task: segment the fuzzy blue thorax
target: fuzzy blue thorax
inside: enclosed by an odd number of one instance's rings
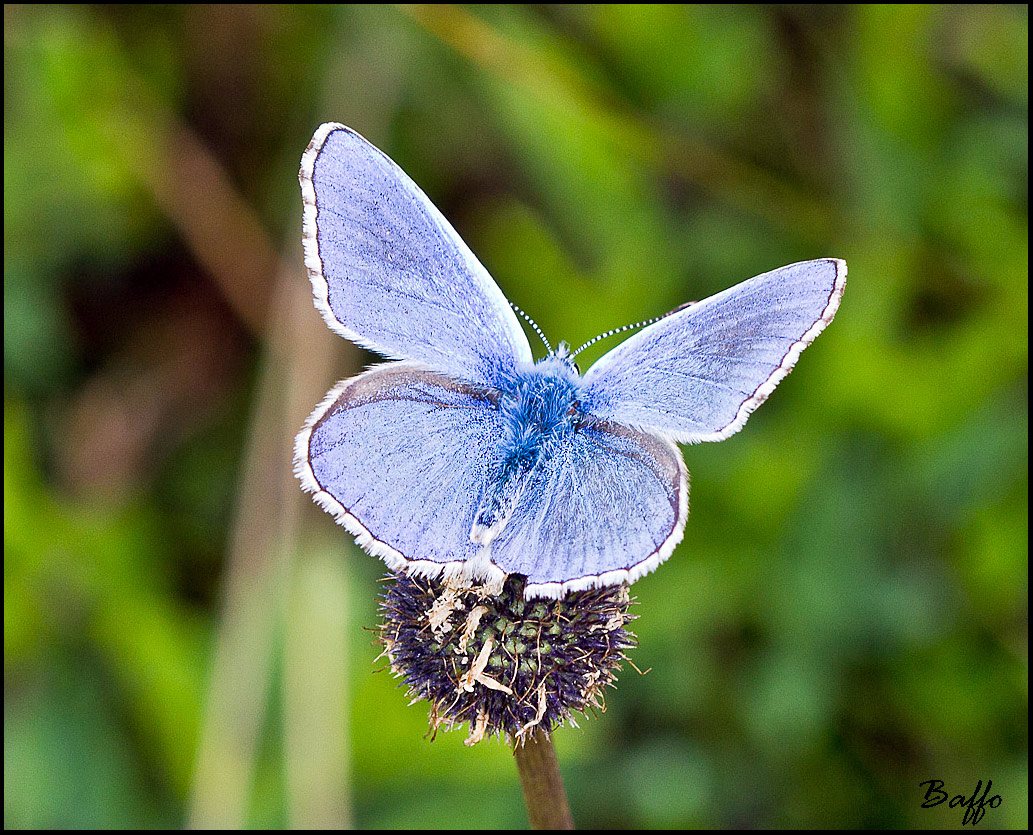
[[[581,417],[578,398],[581,379],[567,360],[551,355],[540,361],[532,368],[519,374],[511,391],[505,393],[500,403],[507,422],[506,460],[518,467],[532,467],[556,443],[573,431]]]
[[[501,532],[536,466],[577,429],[583,418],[579,399],[581,379],[572,361],[562,353],[544,358],[532,367],[518,370],[511,385],[503,392],[498,405],[505,417],[506,425],[505,451],[501,469],[485,490],[471,533],[471,540],[487,545]]]

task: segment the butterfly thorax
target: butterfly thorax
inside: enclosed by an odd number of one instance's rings
[[[500,404],[507,422],[507,448],[515,463],[533,464],[540,454],[546,454],[554,443],[559,442],[577,427],[582,415],[579,409],[580,378],[566,361],[551,356],[542,360],[532,368],[518,372],[511,389],[503,394]]]
[[[535,366],[519,370],[498,401],[505,423],[505,435],[502,460],[497,472],[487,486],[470,535],[475,541],[487,544],[502,531],[520,495],[533,478],[535,469],[578,430],[584,418],[579,399],[581,379],[569,359],[552,355],[538,362]]]

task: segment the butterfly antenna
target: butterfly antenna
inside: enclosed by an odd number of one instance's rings
[[[585,349],[599,341],[608,337],[631,330],[647,326],[670,316],[694,304],[696,302],[689,302],[679,306],[663,315],[646,320],[616,328],[598,335],[583,344],[570,354],[571,358],[575,356]]]
[[[532,328],[544,344],[551,356],[554,353],[549,342],[541,329],[533,319],[529,315],[516,305],[510,301],[509,304]]]

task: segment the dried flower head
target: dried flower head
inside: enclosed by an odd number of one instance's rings
[[[603,707],[602,691],[613,684],[626,650],[635,645],[634,636],[626,629],[631,601],[626,585],[573,592],[561,600],[523,598],[524,578],[511,574],[502,586],[469,585],[396,573],[389,576],[381,607],[384,618],[379,633],[393,672],[405,681],[414,700],[429,700],[431,730],[469,722],[468,745],[495,734],[519,743],[537,727],[549,733],[557,724],[576,724],[572,714]]]

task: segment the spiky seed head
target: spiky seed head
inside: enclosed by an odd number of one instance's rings
[[[510,574],[503,586],[465,585],[458,581],[430,579],[395,572],[388,577],[381,603],[380,639],[393,672],[405,682],[414,701],[424,699],[429,702],[431,731],[469,724],[468,745],[490,736],[500,736],[518,744],[537,727],[548,733],[561,724],[577,725],[573,714],[604,708],[603,690],[614,683],[627,649],[635,646],[635,637],[627,628],[631,599],[626,585],[578,591],[561,600],[523,599],[524,577]]]

